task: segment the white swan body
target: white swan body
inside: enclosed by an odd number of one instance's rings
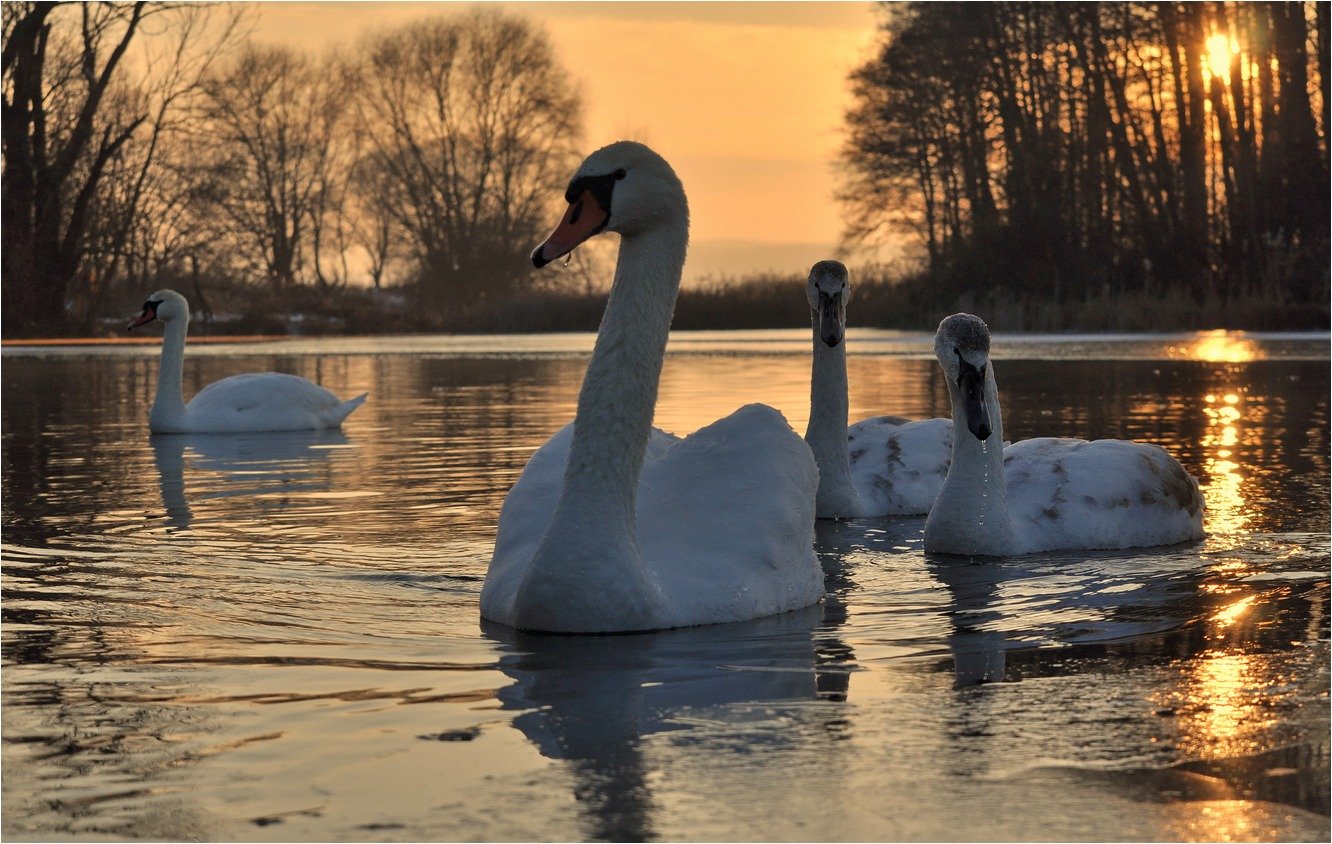
[[[813,363],[811,383],[811,413],[806,437],[820,469],[817,509],[818,518],[847,518],[889,515],[920,515],[928,512],[942,486],[950,461],[952,423],[949,419],[909,420],[892,416],[871,417],[848,428],[848,386],[845,335],[846,309],[850,291],[846,267],[838,261],[827,260],[816,263],[810,271],[807,292],[813,316]]]
[[[293,431],[338,428],[347,416],[365,401],[367,393],[344,402],[330,391],[303,378],[288,374],[271,372],[242,374],[228,377],[208,385],[186,405],[182,398],[184,350],[189,319],[188,304],[183,296],[171,290],[161,290],[149,297],[139,318],[129,325],[131,329],[155,319],[161,320],[165,327],[157,390],[149,421],[151,433],[195,434]]]
[[[1173,544],[1202,538],[1203,499],[1196,480],[1160,446],[1121,440],[1030,439],[1002,447],[1002,425],[995,378],[989,359],[989,331],[979,318],[961,313],[943,320],[936,336],[936,354],[945,372],[953,408],[954,445],[949,473],[926,522],[925,551],[980,556],[1009,556],[1064,549],[1116,549]]]
[[[540,631],[588,633],[646,630],[745,620],[810,606],[823,596],[822,571],[812,548],[818,472],[810,451],[775,409],[751,404],[681,440],[651,427],[664,351],[687,242],[688,212],[682,187],[667,163],[643,145],[620,141],[593,154],[580,167],[569,187],[570,210],[550,238],[532,256],[540,267],[605,228],[622,233],[614,284],[579,398],[576,418],[534,454],[504,502],[495,548],[481,597],[481,616],[516,628]]]

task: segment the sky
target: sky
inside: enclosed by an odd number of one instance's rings
[[[545,27],[563,64],[580,87],[585,107],[585,145],[589,151],[623,137],[648,143],[670,161],[685,184],[691,207],[692,232],[686,284],[708,277],[766,271],[805,272],[813,262],[832,255],[842,229],[834,161],[843,143],[842,120],[849,103],[848,73],[871,54],[878,19],[873,4],[862,2],[518,2],[490,4],[530,18]],[[368,32],[468,8],[462,3],[292,3],[257,3],[253,39],[319,51],[353,43]]]

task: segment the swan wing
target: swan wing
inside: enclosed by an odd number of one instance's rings
[[[848,446],[852,480],[869,513],[886,515],[915,515],[928,513],[939,493],[951,461],[952,421],[944,418],[910,421],[899,417],[883,416],[864,420],[848,427]]]
[[[637,541],[641,555],[681,624],[700,624],[737,621],[797,609],[817,602],[823,593],[823,575],[813,549],[818,470],[810,450],[778,411],[764,405],[749,405],[679,441],[654,459],[650,453],[641,477],[637,507]]]
[[[366,393],[344,402],[329,390],[301,377],[283,373],[268,372],[235,375],[210,384],[198,393],[186,407],[186,432],[251,432],[318,429],[336,427],[366,399]]]
[[[1123,440],[1086,440],[1058,438],[1037,438],[1010,444],[1004,454],[1006,496],[1016,542],[1024,553],[1062,548],[1111,549],[1172,544],[1201,538],[1204,503],[1196,480],[1160,446]]]

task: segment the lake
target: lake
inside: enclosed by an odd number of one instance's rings
[[[477,607],[502,501],[532,451],[571,418],[593,335],[330,338],[194,345],[186,358],[186,394],[228,374],[269,369],[305,375],[344,396],[371,392],[340,433],[149,437],[146,424],[157,372],[156,346],[3,348],[3,836],[10,841],[124,838],[238,840],[1326,840],[1329,832],[1329,336],[1210,333],[1169,335],[996,336],[993,355],[1008,439],[1045,435],[1130,438],[1162,444],[1200,479],[1209,507],[1202,543],[1136,552],[1054,554],[969,564],[922,553],[923,519],[875,519],[818,525],[828,596],[819,607],[758,621],[641,635],[540,637],[481,623]],[[662,376],[657,425],[683,435],[752,400],[777,406],[800,433],[808,420],[809,331],[675,332]],[[850,330],[851,417],[948,415],[947,391],[931,354],[932,334]]]

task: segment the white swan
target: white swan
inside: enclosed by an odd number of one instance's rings
[[[190,314],[187,299],[172,290],[164,289],[149,296],[139,317],[128,325],[130,330],[157,319],[164,323],[164,335],[156,396],[150,413],[149,424],[151,433],[228,433],[312,430],[338,427],[348,415],[365,401],[367,393],[344,402],[328,390],[298,376],[269,372],[230,376],[206,386],[186,405],[182,396],[184,351]]]
[[[542,267],[603,230],[619,232],[621,242],[613,286],[578,400],[576,419],[535,452],[502,505],[495,548],[480,600],[482,617],[522,630],[586,633],[647,630],[746,620],[812,605],[823,595],[823,576],[813,548],[817,469],[810,450],[775,409],[751,404],[681,440],[651,427],[667,337],[688,240],[688,211],[683,187],[662,157],[640,144],[620,141],[595,152],[582,163],[565,192],[570,207],[549,239],[532,253],[535,266]]]
[[[1204,503],[1196,480],[1160,446],[1127,441],[1036,438],[1001,447],[1002,428],[995,376],[989,360],[990,335],[983,320],[968,314],[955,314],[942,321],[936,334],[935,353],[946,375],[952,405],[955,436],[950,470],[927,521],[924,539],[925,551],[969,555],[1006,556],[1061,549],[1113,549],[1172,544],[1201,538]]]
[[[835,259],[816,262],[809,274],[807,293],[813,316],[813,362],[811,382],[811,413],[806,437],[820,469],[817,509],[818,518],[847,518],[888,515],[920,515],[928,512],[942,486],[950,461],[952,422],[944,418],[913,421],[893,416],[871,417],[848,428],[848,386],[845,335],[846,310],[850,292],[847,268]]]

